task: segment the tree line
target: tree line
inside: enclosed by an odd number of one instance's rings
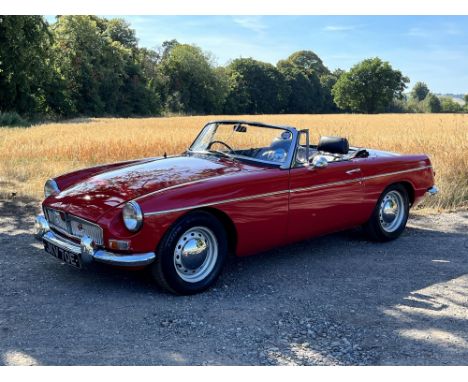
[[[462,112],[464,108],[449,98],[441,99],[430,92],[425,84],[417,83],[409,97],[404,92],[410,79],[379,58],[367,59],[357,64],[348,71],[338,70],[330,71],[313,51],[298,51],[274,65],[249,58],[236,58],[224,66],[217,66],[210,54],[193,45],[182,44],[174,40],[164,42],[158,50],[140,47],[134,31],[124,19],[107,19],[95,16],[58,16],[51,25],[41,16],[0,16],[0,116],[4,124],[20,122],[24,118],[68,118],[78,116],[144,116],[170,114],[237,114],[358,112],[363,113],[396,112]]]

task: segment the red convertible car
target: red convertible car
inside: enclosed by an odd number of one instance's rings
[[[228,255],[246,256],[278,246],[362,225],[372,240],[385,241],[397,238],[405,228],[410,207],[416,205],[427,193],[435,195],[434,174],[429,158],[425,155],[405,155],[349,146],[347,139],[338,137],[321,137],[317,145],[309,144],[309,131],[289,127],[242,121],[215,121],[207,124],[187,151],[180,155],[136,160],[83,169],[48,180],[45,185],[45,199],[42,204],[44,214],[36,217],[36,236],[44,245],[46,251],[66,263],[81,268],[95,261],[122,267],[149,267],[154,278],[161,286],[174,293],[189,294],[203,291],[215,282]]]

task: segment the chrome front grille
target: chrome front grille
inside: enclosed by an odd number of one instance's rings
[[[71,233],[73,236],[80,237],[86,235],[92,238],[95,243],[99,245],[103,245],[102,235],[102,231],[100,227],[86,222],[73,220],[72,217],[70,222],[71,228]]]
[[[85,235],[89,236],[98,245],[103,245],[103,234],[102,229],[98,225],[94,224],[70,214],[52,209],[46,208],[46,216],[50,226],[58,231],[74,238],[79,239]]]
[[[68,232],[68,227],[65,213],[55,210],[51,209],[47,209],[47,215],[49,223],[50,224],[61,230],[64,230]]]

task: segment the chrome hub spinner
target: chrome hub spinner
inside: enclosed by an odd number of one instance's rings
[[[206,227],[193,227],[181,235],[175,247],[174,254],[174,262],[175,268],[179,276],[186,282],[195,283],[203,280],[209,275],[215,266],[218,254],[218,246],[216,237],[212,231]]]
[[[404,219],[405,215],[405,207],[403,198],[401,194],[397,191],[389,191],[385,196],[381,202],[379,212],[379,218],[382,229],[387,232],[393,232],[397,230],[401,225]]]

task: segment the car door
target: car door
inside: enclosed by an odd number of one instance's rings
[[[288,241],[295,241],[343,229],[349,228],[362,222],[363,212],[360,207],[364,199],[364,188],[361,170],[358,163],[352,160],[342,160],[344,161],[330,162],[326,167],[316,168],[311,166],[294,168],[290,169],[290,184],[288,226]]]

